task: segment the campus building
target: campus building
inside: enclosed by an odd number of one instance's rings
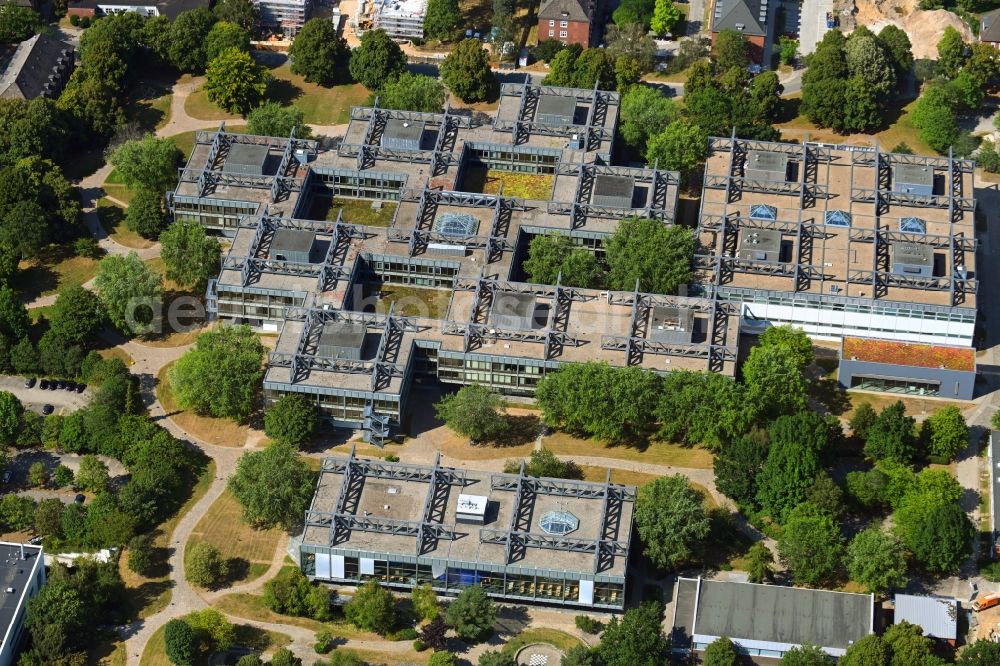
[[[46,581],[43,551],[42,547],[8,542],[0,542],[0,583],[4,599],[0,607],[0,630],[4,634],[0,646],[0,666],[12,666],[17,663],[17,657],[24,639],[24,626],[28,601],[37,595]]]
[[[29,100],[41,97],[52,99],[58,97],[68,81],[75,67],[75,50],[72,45],[44,34],[39,33],[21,43],[4,57],[0,74],[0,98]]]
[[[557,39],[565,44],[578,44],[585,48],[593,46],[596,33],[600,26],[597,16],[599,3],[594,0],[545,0],[540,6],[538,13],[538,40]]]
[[[67,15],[94,18],[102,16],[130,12],[137,13],[145,17],[166,16],[172,20],[182,13],[202,7],[208,8],[209,4],[206,0],[80,0],[71,4],[67,9]]]
[[[287,38],[293,38],[303,26],[308,19],[312,6],[311,0],[254,0],[254,4],[259,8],[260,16],[258,24],[262,30],[279,34]]]
[[[523,463],[518,474],[501,474],[443,467],[439,462],[425,466],[356,458],[353,450],[348,458],[325,458],[299,546],[300,567],[313,580],[356,585],[372,579],[392,588],[409,589],[428,582],[439,593],[456,594],[469,585],[481,585],[491,597],[517,602],[537,602],[599,610],[621,610],[624,605],[635,488],[607,482],[599,483],[525,476]]]
[[[355,10],[354,22],[358,36],[369,30],[383,30],[392,39],[400,41],[422,40],[424,36],[424,20],[427,8],[427,0],[358,0]]]
[[[741,653],[751,656],[779,659],[791,649],[804,645],[815,645],[832,657],[842,657],[850,645],[874,632],[875,612],[874,595],[723,581],[680,578],[677,583],[670,645],[675,653],[685,654],[704,651],[712,642],[723,636],[729,637]]]

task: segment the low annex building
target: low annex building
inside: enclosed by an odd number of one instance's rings
[[[353,450],[348,458],[324,458],[299,549],[301,570],[314,580],[358,585],[371,578],[392,588],[407,589],[429,582],[439,593],[456,594],[469,585],[481,585],[490,596],[502,599],[606,610],[621,610],[624,605],[635,488],[609,482],[597,483],[525,476],[523,464],[518,474],[504,474],[454,469],[436,464],[425,466],[357,458]]]
[[[946,641],[954,645],[957,639],[959,608],[959,603],[957,599],[934,596],[896,594],[894,598],[893,624],[898,624],[905,621],[921,628],[925,636]]]
[[[846,337],[842,340],[838,373],[838,381],[842,387],[902,394],[969,400],[973,399],[976,375],[975,349],[968,347],[957,347]]]
[[[842,656],[851,644],[874,632],[874,596],[868,595],[759,584],[680,578],[677,584],[671,643],[675,652],[702,651],[720,636],[728,636],[743,653],[752,656],[779,658],[794,647],[808,644],[817,646],[832,657]]]
[[[0,606],[0,631],[3,637],[0,647],[0,666],[12,666],[17,663],[17,657],[23,641],[24,627],[28,602],[37,595],[45,583],[46,579],[43,551],[42,547],[38,546],[7,542],[0,542],[0,585],[2,585],[3,602]]]

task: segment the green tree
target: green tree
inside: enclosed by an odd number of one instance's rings
[[[802,329],[789,325],[770,326],[761,334],[758,344],[763,347],[778,346],[786,347],[793,356],[800,368],[805,368],[813,362],[814,357],[812,343]]]
[[[147,534],[135,536],[129,543],[128,550],[128,559],[127,563],[130,571],[140,575],[146,575],[152,569],[154,562],[153,539]]]
[[[760,584],[770,580],[773,575],[772,565],[774,561],[773,555],[768,547],[762,542],[759,541],[754,543],[748,551],[746,557],[748,582]]]
[[[265,583],[263,599],[268,608],[277,613],[288,615],[306,617],[321,621],[329,620],[331,616],[330,593],[321,585],[313,585],[298,568],[290,568],[281,571],[274,579]]]
[[[481,654],[477,662],[477,666],[517,666],[517,662],[514,656],[507,652],[499,650],[489,650]],[[567,660],[564,656],[563,663]]]
[[[681,17],[681,13],[671,0],[656,0],[651,21],[651,29],[658,35],[665,35],[670,33]]]
[[[304,444],[309,441],[316,429],[317,421],[316,406],[301,394],[285,394],[266,410],[264,425],[265,433],[272,440],[289,444],[296,448],[300,448]]]
[[[673,570],[694,560],[710,530],[710,520],[704,506],[705,498],[702,492],[692,487],[684,475],[672,475],[658,478],[640,488],[637,499],[634,518],[637,530],[645,545],[644,553],[656,567]]]
[[[848,38],[845,48],[845,55],[849,74],[853,77],[857,77],[864,81],[874,92],[878,96],[888,95],[894,91],[896,86],[896,73],[895,64],[891,56],[875,36],[867,31],[856,31]]]
[[[39,487],[44,487],[47,483],[49,479],[49,472],[44,463],[40,461],[36,461],[30,465],[28,472],[28,480],[31,485]]]
[[[178,360],[168,374],[171,389],[181,408],[194,410],[200,414],[239,420],[247,418],[254,408],[265,350],[258,336],[246,326],[236,326],[207,331],[199,336],[194,347]]]
[[[609,282],[612,289],[630,291],[637,287],[642,292],[662,294],[673,294],[690,279],[690,263],[695,244],[694,237],[690,230],[680,226],[665,226],[661,221],[637,218],[628,218],[621,221],[616,231],[606,243],[606,256],[609,267]]]
[[[406,72],[387,81],[378,95],[379,106],[384,108],[435,113],[439,113],[443,110],[446,94],[444,86],[438,79],[428,76]]]
[[[295,656],[293,652],[287,648],[279,648],[272,657],[270,662],[270,666],[302,666],[302,660]]]
[[[316,17],[306,22],[298,33],[289,51],[292,72],[303,76],[307,82],[328,86],[332,85],[336,79],[338,70],[342,69],[350,53],[345,40],[341,37],[332,22],[324,18]]]
[[[843,512],[843,492],[840,487],[829,475],[826,471],[821,471],[817,475],[807,493],[806,500],[838,519]]]
[[[825,420],[816,413],[809,411],[778,417],[769,428],[771,442],[766,461],[757,479],[758,492],[757,499],[763,511],[779,522],[783,522],[793,508],[804,501],[821,467],[820,458],[827,445],[829,429]]]
[[[414,612],[419,620],[425,621],[429,621],[438,617],[440,613],[440,608],[436,594],[428,582],[415,586],[411,593],[411,601]]]
[[[906,582],[907,564],[905,548],[897,538],[883,531],[877,526],[872,526],[857,534],[851,541],[847,550],[847,568],[851,579],[863,585],[871,593],[882,594],[891,589],[900,587]]]
[[[957,121],[956,109],[959,101],[958,93],[950,82],[945,83],[933,82],[927,86],[911,112],[911,123],[920,130],[920,138],[937,152],[944,153],[957,141],[960,133]]]
[[[878,415],[869,402],[862,402],[856,406],[848,423],[848,424],[854,435],[863,440],[867,438],[868,430],[875,421]]]
[[[17,292],[7,286],[1,286],[0,291],[0,334],[10,338],[20,338],[28,334],[30,323],[30,317]]]
[[[704,652],[702,662],[703,666],[737,666],[741,663],[741,659],[738,654],[734,643],[727,637],[721,636],[710,643]]]
[[[778,548],[781,559],[789,568],[796,584],[817,585],[834,580],[839,573],[843,556],[843,540],[839,528],[830,515],[808,503],[803,503],[794,508],[782,528],[778,543]]]
[[[461,18],[458,0],[429,0],[427,6],[424,19],[424,30],[427,38],[442,41],[449,41],[456,35]]]
[[[130,188],[144,188],[151,191],[160,192],[172,189],[177,179],[177,166],[182,155],[172,138],[160,138],[147,134],[144,138],[127,141],[112,151],[109,161],[114,166],[120,181]]]
[[[684,178],[689,178],[692,172],[700,167],[707,156],[708,148],[707,135],[701,127],[690,120],[681,120],[672,123],[658,133],[649,136],[645,155],[647,164],[656,164],[661,168],[680,171]]]
[[[658,436],[668,441],[700,445],[716,451],[730,447],[730,442],[748,431],[755,418],[746,400],[744,387],[728,378],[715,373],[694,372],[675,369],[661,378],[662,392],[655,409],[656,420],[659,424]]]
[[[900,79],[913,68],[914,61],[911,42],[905,31],[892,24],[887,24],[877,35],[878,40],[889,54],[896,70],[897,79]]]
[[[0,391],[0,443],[9,446],[14,444],[16,437],[21,425],[24,409],[20,400],[12,393],[8,391]]]
[[[347,620],[357,627],[383,635],[392,630],[396,620],[396,608],[395,601],[391,592],[384,588],[376,580],[369,580],[357,589],[353,597],[344,607],[344,614]]]
[[[212,651],[226,651],[236,643],[236,628],[222,613],[212,608],[205,608],[188,615],[187,621],[202,645],[209,646]]]
[[[531,281],[542,284],[554,284],[561,275],[561,285],[584,288],[598,288],[604,281],[604,272],[594,254],[588,250],[575,246],[567,235],[558,233],[534,235],[531,240],[528,250],[528,257],[522,265]]]
[[[915,419],[905,415],[905,406],[901,400],[884,408],[868,429],[864,450],[866,456],[870,459],[877,461],[888,459],[904,463],[911,461],[915,454],[916,437],[914,433]]]
[[[872,634],[862,638],[848,647],[845,654],[839,661],[840,666],[890,666],[891,652],[887,643],[880,636]]]
[[[750,45],[741,33],[729,29],[718,32],[713,43],[712,56],[716,62],[720,71],[725,71],[735,68],[746,68],[750,63]]]
[[[109,471],[106,464],[94,455],[86,455],[81,458],[79,470],[76,474],[76,483],[81,489],[97,493],[107,490],[108,485],[110,481]]]
[[[314,476],[299,456],[294,448],[287,444],[273,443],[262,450],[249,453],[240,458],[235,472],[229,480],[228,487],[243,508],[243,520],[256,527],[271,527],[280,525],[286,529],[291,529],[300,524],[312,495]]]
[[[956,572],[964,560],[970,556],[975,535],[975,528],[961,507],[956,504],[944,504],[934,507],[918,518],[918,522],[913,527],[912,535],[907,544],[912,550],[915,559],[930,571],[944,574]]]
[[[428,661],[428,666],[455,666],[457,662],[456,657],[453,653],[446,651],[435,651],[430,657]]]
[[[206,57],[206,62],[210,63],[224,51],[228,49],[233,48],[250,53],[250,35],[247,30],[236,24],[224,21],[218,21],[207,34],[205,43]]]
[[[206,44],[206,38],[216,21],[215,17],[207,7],[200,7],[193,10],[182,12],[169,24],[168,37],[165,42],[166,55],[172,65],[183,72],[198,73],[206,70],[208,62]]]
[[[799,45],[798,41],[782,34],[779,38],[779,58],[782,65],[791,66],[794,62],[798,54],[798,49]]]
[[[0,498],[0,521],[9,528],[9,531],[21,531],[29,529],[33,524],[34,520],[35,502],[29,497],[9,493]]]
[[[293,128],[295,129],[296,137],[302,139],[308,139],[311,135],[311,128],[304,121],[304,112],[296,106],[284,107],[276,101],[267,100],[249,112],[247,116],[247,133],[263,136],[282,137],[289,137]]]
[[[453,628],[459,638],[470,643],[481,642],[490,636],[494,630],[496,619],[496,611],[495,606],[482,587],[477,585],[464,588],[459,595],[447,608],[445,617],[447,625]]]
[[[49,313],[50,328],[59,338],[72,344],[83,345],[92,339],[105,323],[106,318],[103,306],[95,294],[81,286],[69,286],[60,291]]]
[[[932,657],[932,640],[924,635],[921,628],[906,621],[901,621],[890,626],[883,635],[883,639],[889,647],[892,654],[891,665],[922,664],[933,664],[942,663],[930,661]]]
[[[229,562],[222,555],[218,548],[206,542],[197,542],[188,546],[185,555],[185,571],[187,580],[197,586],[208,589],[216,589],[224,583],[229,574]]]
[[[622,60],[631,60],[637,65],[640,73],[652,71],[655,65],[657,47],[655,41],[644,27],[638,24],[628,24],[621,26],[612,23],[606,27],[605,36],[606,50],[616,62]]]
[[[39,15],[29,7],[17,5],[11,1],[0,6],[0,42],[10,44],[18,43],[26,40],[34,35],[44,23]]]
[[[800,367],[798,357],[794,351],[783,345],[771,346],[757,346],[753,347],[742,367],[743,381],[747,391],[747,398],[761,413],[773,415],[792,413],[805,408],[808,391],[808,385]]]
[[[259,19],[259,10],[256,5],[252,0],[219,0],[215,5],[213,10],[218,20],[235,24],[249,32],[253,31],[256,26]]]
[[[662,606],[657,602],[644,602],[637,608],[631,608],[621,616],[614,616],[609,622],[596,649],[597,656],[603,666],[659,666],[666,662],[670,645],[669,640],[662,634]]]
[[[969,430],[961,411],[957,406],[947,406],[937,410],[922,423],[921,430],[921,438],[926,445],[930,455],[945,461],[952,461],[969,443]]]
[[[485,101],[494,83],[494,77],[490,68],[488,55],[478,40],[472,39],[464,39],[455,46],[441,64],[440,70],[442,80],[449,90],[463,101],[469,103]]]
[[[165,651],[168,659],[177,666],[193,666],[198,652],[198,643],[193,631],[185,621],[178,619],[171,619],[165,626],[164,640],[165,644]]]
[[[966,61],[966,45],[960,33],[951,25],[945,27],[942,36],[937,45],[938,56],[937,63],[939,72],[948,79],[952,79],[956,77]]]
[[[561,460],[551,451],[545,447],[532,451],[525,465],[524,472],[527,476],[569,479],[582,478],[582,472],[574,462]],[[520,461],[508,461],[504,469],[510,473],[517,473],[520,467]]]
[[[163,196],[161,192],[145,188],[140,188],[134,194],[125,215],[126,226],[131,230],[148,239],[156,239],[167,225],[167,217],[165,213]]]
[[[141,260],[135,252],[131,252],[127,255],[109,255],[100,261],[94,282],[94,286],[112,324],[120,330],[137,334],[149,330],[154,314],[151,306],[160,298],[162,291],[162,279],[150,267]]]
[[[160,236],[161,252],[167,278],[183,286],[199,287],[205,284],[210,277],[218,272],[221,249],[218,241],[214,238],[208,237],[203,226],[197,222],[187,221],[175,221]]]
[[[260,103],[271,77],[266,67],[257,64],[249,54],[236,48],[230,48],[223,51],[209,63],[206,72],[206,80],[203,87],[209,99],[226,112],[244,114]]]
[[[509,428],[503,400],[497,393],[481,385],[475,384],[462,387],[457,393],[445,396],[434,406],[437,417],[443,420],[456,433],[468,437],[475,442],[486,441],[494,441],[506,434]]]
[[[1000,644],[984,639],[980,639],[966,646],[961,652],[956,662],[960,666],[989,666],[992,664],[1000,663]]]
[[[352,51],[350,58],[349,69],[351,76],[371,91],[380,91],[386,82],[406,71],[406,58],[400,47],[383,30],[369,30],[362,35],[359,46]],[[445,67],[442,62],[442,75],[447,86],[447,78],[444,74]],[[457,46],[452,55],[458,50]]]
[[[58,498],[50,498],[40,501],[35,509],[33,519],[35,533],[44,537],[61,537],[62,519],[65,504]]]
[[[657,129],[667,127],[676,120],[679,115],[677,104],[665,96],[658,90],[647,86],[634,86],[622,94],[619,116],[619,132],[626,143],[641,153],[645,153],[648,139]]]

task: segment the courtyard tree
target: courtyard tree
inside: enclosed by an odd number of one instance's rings
[[[671,123],[659,132],[649,136],[645,156],[648,165],[656,164],[661,168],[680,171],[683,178],[689,179],[692,173],[704,163],[708,148],[706,132],[689,118]]]
[[[755,433],[739,437],[725,445],[713,461],[714,476],[717,489],[736,503],[740,508],[751,509],[757,507],[758,477],[762,471],[767,460],[769,447],[765,437]]]
[[[705,650],[702,661],[703,666],[737,666],[741,663],[741,659],[736,650],[735,645],[732,640],[725,636],[721,636],[712,641]]]
[[[228,487],[242,507],[244,521],[258,528],[269,528],[279,525],[289,531],[300,525],[313,493],[314,476],[292,446],[282,443],[272,443],[262,450],[252,452],[240,457],[235,473],[229,478]]]
[[[208,331],[199,336],[194,347],[178,360],[168,374],[168,380],[179,405],[185,409],[192,409],[200,414],[239,420],[247,418],[254,408],[265,350],[258,336],[246,326],[231,326]]]
[[[444,86],[437,78],[408,72],[404,73],[387,81],[378,95],[379,106],[384,108],[434,113],[439,113],[443,110],[446,94]]]
[[[259,19],[259,10],[253,0],[219,0],[215,5],[213,10],[218,20],[235,24],[251,33],[255,28]]]
[[[316,429],[317,417],[315,404],[301,394],[285,394],[266,410],[264,424],[265,434],[270,438],[275,441],[289,444],[295,448],[299,448],[310,440]]]
[[[759,337],[758,345],[766,347],[771,346],[783,346],[788,349],[796,361],[798,366],[803,369],[813,363],[814,355],[811,341],[802,329],[787,325],[770,326]]]
[[[788,566],[796,583],[802,585],[817,585],[835,580],[842,564],[843,552],[843,540],[839,527],[830,515],[809,503],[801,503],[791,511],[778,539],[778,548],[781,559]]]
[[[474,643],[486,640],[494,630],[496,619],[496,607],[482,586],[474,585],[464,589],[454,601],[449,604],[445,616],[446,622],[456,633],[458,637],[464,641]]]
[[[774,558],[770,549],[763,542],[759,541],[754,543],[748,551],[746,557],[746,563],[748,582],[760,584],[770,580],[773,575],[773,568]]]
[[[681,18],[681,13],[671,0],[656,0],[650,26],[653,32],[660,36],[669,34],[677,23]]]
[[[868,428],[864,449],[865,456],[874,461],[889,460],[904,463],[911,462],[916,452],[915,419],[905,414],[905,406],[900,400],[883,409]]]
[[[805,408],[808,392],[808,384],[802,372],[796,352],[785,345],[764,346],[758,345],[752,348],[742,368],[743,379],[747,394],[747,399],[759,413],[774,416],[796,412]]]
[[[442,41],[448,41],[452,39],[458,30],[461,19],[461,15],[458,0],[428,0],[424,21],[424,30],[427,38]]]
[[[937,506],[919,517],[917,524],[913,526],[912,535],[907,545],[912,549],[915,559],[931,572],[946,574],[957,572],[963,561],[971,555],[973,542],[976,532],[975,528],[962,508],[956,502]]]
[[[640,154],[645,154],[648,139],[652,134],[674,122],[680,114],[677,104],[654,88],[646,86],[633,86],[622,94],[618,129],[623,140]]]
[[[906,32],[899,27],[890,23],[881,29],[876,37],[889,54],[896,69],[897,80],[901,80],[913,67],[914,60],[912,52],[912,45]]]
[[[850,645],[843,656],[838,662],[839,666],[889,666],[892,655],[888,645],[880,636],[872,634],[864,637]]]
[[[288,137],[294,127],[296,138],[307,139],[311,137],[311,129],[304,121],[304,113],[300,108],[293,106],[285,107],[275,101],[267,100],[250,111],[247,116],[247,133],[261,136]]]
[[[848,424],[854,436],[861,438],[863,440],[867,438],[868,430],[875,421],[878,415],[869,402],[862,402],[856,405],[849,421]]]
[[[938,409],[921,424],[921,439],[927,448],[927,452],[941,462],[951,462],[969,443],[969,430],[961,411],[957,406],[952,405]]]
[[[638,218],[628,218],[621,221],[616,231],[606,243],[606,257],[609,268],[609,285],[612,289],[630,291],[637,288],[642,292],[662,294],[676,294],[679,288],[690,280],[690,261],[694,251],[695,241],[691,231],[681,226],[665,226],[661,221]]]
[[[414,612],[420,620],[425,620],[429,621],[438,617],[440,613],[440,607],[437,596],[432,587],[428,582],[415,586],[411,593],[411,601]]]
[[[89,454],[83,456],[80,461],[80,465],[75,477],[76,483],[81,489],[97,493],[103,492],[107,490],[110,479],[108,466],[95,455]]]
[[[391,592],[384,588],[376,580],[369,580],[357,589],[351,599],[344,607],[344,614],[348,621],[358,628],[384,635],[391,631],[396,621],[396,611],[395,600]]]
[[[990,666],[994,664],[1000,663],[1000,643],[996,643],[986,639],[980,639],[966,646],[961,652],[956,663],[960,666]]]
[[[945,27],[937,46],[938,55],[937,62],[938,69],[943,76],[949,79],[955,79],[967,59],[966,52],[967,48],[961,35],[955,28],[949,25]]]
[[[206,38],[216,21],[215,17],[207,7],[199,7],[193,10],[182,12],[168,25],[168,35],[164,42],[167,58],[172,65],[183,72],[198,73],[205,71],[208,63],[206,47]]]
[[[380,91],[387,81],[405,72],[407,60],[399,45],[382,30],[368,30],[362,35],[359,46],[352,51],[350,58],[349,69],[351,76],[366,88],[372,91]]]
[[[167,225],[167,218],[164,207],[164,198],[161,191],[145,188],[139,188],[133,195],[125,214],[125,220],[127,228],[137,233],[144,238],[153,240],[157,239]]]
[[[851,579],[865,586],[868,591],[875,594],[882,594],[891,589],[902,586],[906,582],[907,558],[905,547],[896,537],[883,531],[877,526],[872,526],[857,534],[851,541],[847,550],[847,567]]]
[[[922,628],[904,620],[895,623],[886,629],[883,635],[883,639],[889,647],[892,654],[891,666],[899,664],[927,664],[933,666],[939,666],[942,662],[934,658],[932,640],[923,634]]]
[[[426,648],[437,650],[445,649],[447,642],[447,637],[448,627],[443,615],[440,615],[425,624],[420,633],[420,639]]]
[[[291,71],[304,77],[306,81],[326,86],[332,85],[336,79],[338,71],[342,69],[350,53],[345,40],[338,33],[337,29],[331,21],[325,18],[315,17],[306,22],[296,36],[289,51],[289,57],[291,61]]]
[[[208,64],[206,72],[206,80],[203,87],[209,99],[222,109],[230,113],[246,114],[262,100],[271,77],[266,67],[256,63],[249,53],[236,48],[227,48]]]
[[[162,293],[162,280],[134,251],[126,255],[110,255],[100,261],[94,281],[94,286],[112,324],[123,332],[138,334],[148,331],[155,315],[154,308]]]
[[[614,616],[609,622],[596,649],[599,662],[605,666],[659,666],[667,662],[670,645],[669,641],[662,632],[662,621],[663,609],[661,603],[646,601],[636,608],[629,609],[621,616]]]
[[[200,587],[207,589],[216,589],[224,583],[229,574],[229,563],[216,546],[206,542],[197,542],[188,546],[185,555],[185,571],[188,581]]]
[[[710,520],[704,506],[705,498],[704,494],[690,485],[686,477],[682,475],[673,475],[658,478],[640,488],[636,503],[634,520],[637,530],[645,545],[644,553],[656,567],[672,571],[683,565],[693,562],[710,530]]]
[[[594,253],[574,245],[568,236],[558,233],[535,235],[531,240],[528,250],[528,257],[523,264],[523,268],[532,282],[543,284],[554,284],[561,275],[561,285],[582,288],[597,288],[604,282],[604,272]]]
[[[442,79],[449,90],[461,100],[468,103],[486,101],[495,79],[490,68],[488,55],[478,40],[472,39],[464,39],[457,44],[442,62],[440,70]]]
[[[215,238],[207,236],[204,226],[196,222],[179,220],[169,226],[160,236],[161,256],[163,260],[167,278],[184,287],[202,288],[209,278],[218,272],[221,249],[219,243]]]
[[[475,442],[494,441],[506,434],[509,428],[503,400],[499,394],[482,385],[472,384],[461,388],[458,392],[446,396],[434,405],[437,416],[458,434],[468,437]]]
[[[829,428],[824,418],[814,412],[806,411],[777,418],[769,427],[770,445],[766,461],[757,479],[757,499],[763,511],[778,522],[782,522],[792,509],[804,501],[821,467],[821,456],[828,443]]]
[[[250,35],[248,31],[236,24],[224,21],[219,21],[212,28],[206,37],[206,61],[210,63],[224,51],[231,48],[250,53]]]
[[[130,188],[143,188],[157,192],[161,192],[171,189],[177,181],[177,166],[181,158],[181,153],[172,138],[159,138],[149,134],[140,139],[127,141],[116,148],[111,154],[109,160],[121,182]]]
[[[812,645],[802,645],[794,647],[783,655],[779,663],[782,666],[830,666],[830,657],[820,647]]]

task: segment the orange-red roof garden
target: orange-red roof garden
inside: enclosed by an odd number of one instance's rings
[[[907,366],[934,368],[962,371],[975,371],[975,353],[972,348],[943,346],[882,340],[845,337],[843,341],[843,359]]]

